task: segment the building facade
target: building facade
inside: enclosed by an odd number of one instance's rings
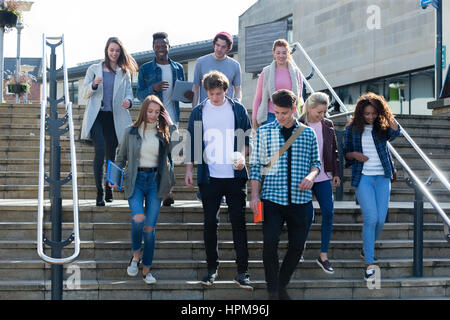
[[[243,76],[243,103],[248,106],[252,104],[258,75],[262,70],[254,60],[259,58],[259,65],[271,63],[271,46],[274,40],[281,35],[291,43],[299,42],[349,109],[354,105],[361,94],[370,91],[384,95],[396,114],[431,114],[426,103],[435,99],[435,81],[436,11],[431,6],[422,10],[419,0],[322,0],[318,1],[302,0],[260,0],[239,17],[239,61],[243,69],[247,71]],[[444,44],[450,50],[450,5],[443,0]],[[313,70],[298,49],[292,56],[306,77]],[[315,91],[326,90],[325,84],[315,74],[309,82]],[[266,30],[277,28],[281,31],[273,35]],[[444,67],[449,67],[447,59]],[[266,56],[261,53],[262,48]]]

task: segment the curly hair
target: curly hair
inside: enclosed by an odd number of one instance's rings
[[[390,126],[390,123],[394,122],[394,116],[391,111],[384,97],[371,92],[370,92],[363,95],[358,99],[352,119],[349,122],[347,126],[352,125],[356,132],[362,133],[366,124],[364,117],[364,111],[367,106],[372,106],[376,111],[378,115],[373,125],[373,128],[376,134],[380,137],[386,136]]]

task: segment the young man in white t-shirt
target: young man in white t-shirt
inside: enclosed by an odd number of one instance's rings
[[[201,283],[208,286],[212,285],[218,274],[218,267],[219,263],[217,233],[221,200],[224,195],[227,199],[228,211],[232,227],[234,247],[236,251],[237,275],[234,280],[241,288],[252,290],[248,272],[248,248],[245,216],[246,196],[246,183],[248,179],[248,174],[245,164],[245,154],[248,154],[249,138],[251,131],[251,123],[247,111],[244,106],[226,96],[229,83],[225,75],[217,71],[212,71],[203,77],[203,85],[208,94],[208,98],[193,109],[189,120],[188,131],[190,135],[190,143],[186,144],[186,159],[187,163],[185,181],[188,187],[193,187],[193,171],[194,162],[197,166],[197,181],[201,195],[204,214],[204,238],[207,260],[208,274],[202,279]],[[239,155],[234,162],[232,154]]]

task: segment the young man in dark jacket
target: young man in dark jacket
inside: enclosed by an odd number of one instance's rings
[[[226,94],[229,84],[227,77],[218,71],[212,71],[203,77],[203,85],[208,94],[208,99],[193,109],[189,120],[188,131],[191,139],[186,142],[186,156],[187,166],[185,182],[188,187],[193,187],[193,177],[192,170],[195,163],[197,167],[197,180],[201,195],[204,214],[204,238],[207,260],[208,273],[202,280],[202,285],[212,285],[218,274],[218,250],[217,231],[221,200],[224,195],[227,199],[228,211],[232,228],[238,273],[234,280],[242,288],[253,290],[249,279],[248,268],[248,253],[246,223],[245,218],[247,170],[245,166],[245,155],[248,154],[249,136],[251,129],[251,123],[246,110],[240,103],[227,97]],[[232,155],[236,156],[233,162]]]

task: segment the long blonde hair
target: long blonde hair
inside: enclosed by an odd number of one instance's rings
[[[143,101],[136,121],[134,122],[132,126],[138,128],[143,124],[144,125],[143,129],[146,130],[147,122],[147,109],[151,103],[155,103],[160,106],[160,114],[158,118],[157,131],[160,132],[167,144],[170,140],[169,125],[166,120],[162,115],[163,112],[167,112],[163,104],[159,98],[155,95],[149,95]]]
[[[310,108],[315,108],[320,105],[325,105],[328,107],[329,103],[330,105],[330,100],[328,95],[322,92],[315,92],[309,96],[302,108],[302,114],[300,119],[305,122],[309,121],[308,117]]]

